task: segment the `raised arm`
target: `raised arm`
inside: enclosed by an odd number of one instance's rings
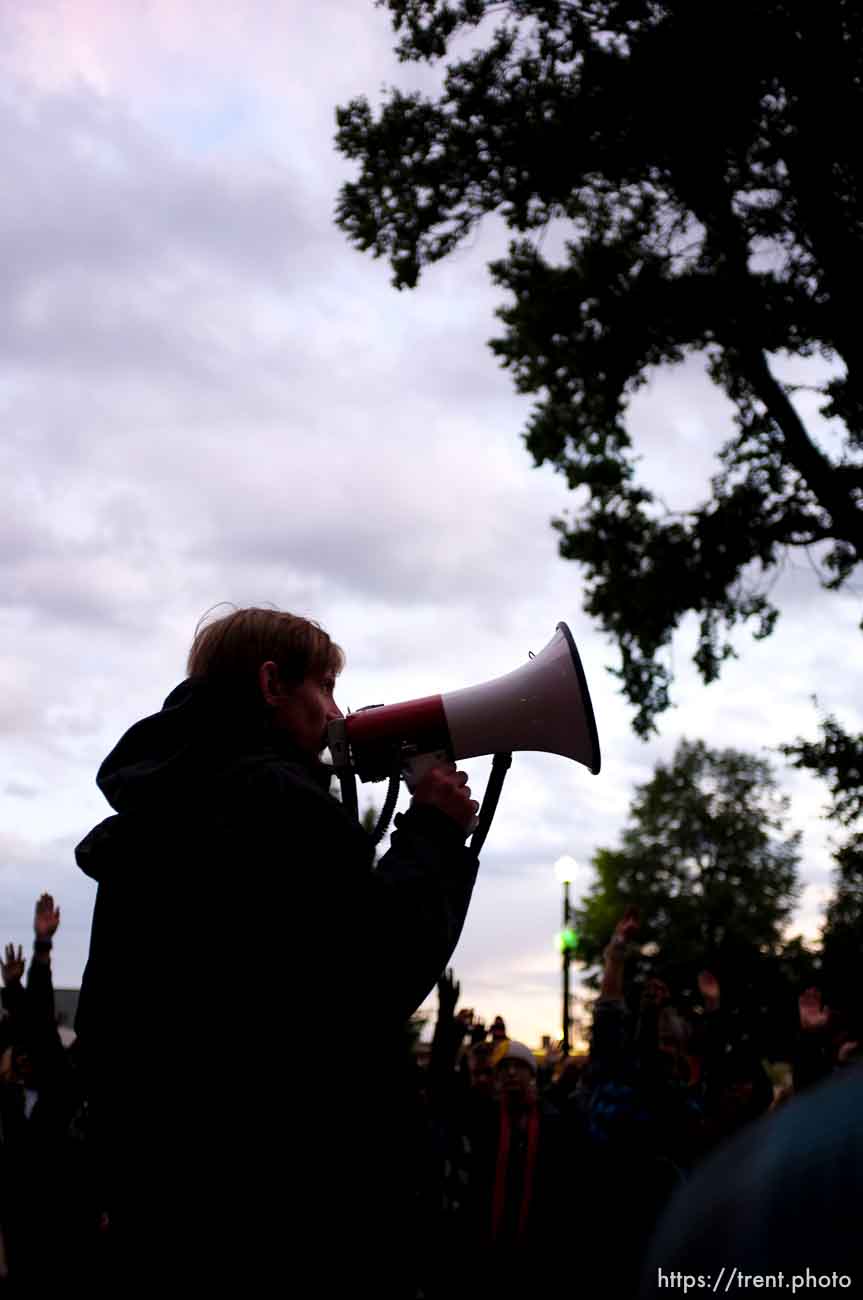
[[[34,932],[33,955],[27,975],[26,1013],[30,1046],[44,1085],[62,1083],[64,1088],[68,1082],[68,1065],[62,1040],[57,1027],[51,957],[54,936],[60,923],[60,911],[50,894],[45,893],[37,900],[34,911]]]
[[[629,905],[616,926],[611,939],[603,954],[603,973],[599,996],[601,1000],[623,1001],[624,993],[624,970],[627,948],[640,927],[640,911],[635,905]]]
[[[429,1082],[438,1100],[444,1101],[454,1086],[456,1079],[456,1067],[458,1052],[468,1027],[464,1019],[455,1015],[461,987],[454,978],[452,970],[448,968],[438,981],[438,1012],[432,1042],[429,1066]]]
[[[640,927],[640,915],[637,907],[629,905],[616,925],[613,935],[603,954],[604,965],[599,997],[594,1008],[590,1055],[592,1075],[596,1081],[618,1079],[631,1063],[628,1056],[627,1017],[624,995],[624,971],[627,948]]]
[[[27,991],[28,1013],[33,1029],[38,1032],[54,1033],[56,1029],[55,1005],[51,969],[51,956],[54,936],[60,923],[60,910],[56,907],[52,895],[45,893],[36,902],[34,913],[34,932],[33,955],[27,977]]]

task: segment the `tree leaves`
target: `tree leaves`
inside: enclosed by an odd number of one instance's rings
[[[700,742],[681,742],[670,764],[658,764],[650,781],[636,790],[619,847],[598,849],[593,861],[597,879],[574,919],[581,936],[579,956],[588,966],[596,963],[625,905],[640,907],[642,955],[636,964],[639,979],[670,970],[693,974],[705,967],[733,981],[735,963],[743,958],[754,962],[766,954],[778,957],[783,949],[783,932],[795,900],[800,836],[787,830],[788,799],[779,795],[770,765],[763,759],[736,750],[712,750]]]

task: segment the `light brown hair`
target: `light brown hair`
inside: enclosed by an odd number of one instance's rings
[[[344,652],[316,622],[288,612],[265,608],[234,609],[233,612],[205,624],[209,610],[197,626],[187,663],[187,675],[251,686],[256,682],[260,665],[271,660],[276,663],[281,677],[286,683],[297,684],[310,675],[340,672],[344,664]]]

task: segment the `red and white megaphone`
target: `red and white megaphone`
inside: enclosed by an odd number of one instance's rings
[[[567,625],[561,622],[547,646],[518,669],[482,684],[386,706],[369,706],[329,725],[328,743],[335,771],[354,771],[361,781],[377,781],[399,769],[411,787],[433,763],[518,751],[544,751],[570,758],[598,774],[601,761],[596,725],[586,679],[574,641]]]

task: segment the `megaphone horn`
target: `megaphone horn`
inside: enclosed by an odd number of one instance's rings
[[[437,755],[456,761],[482,755],[523,751],[552,752],[580,763],[596,774],[600,772],[601,758],[596,725],[586,679],[575,643],[567,624],[560,622],[545,649],[516,670],[482,684],[386,706],[375,706],[353,713],[329,726],[328,741],[335,769],[352,766],[362,781],[377,781],[393,773],[393,751],[401,753],[404,768],[420,755]]]

